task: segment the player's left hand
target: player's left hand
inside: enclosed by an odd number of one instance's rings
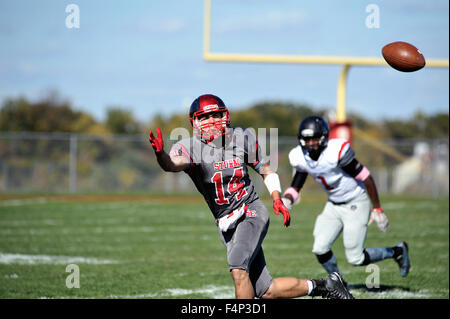
[[[389,225],[389,221],[382,208],[374,208],[371,213],[368,225],[369,225],[374,221],[375,221],[380,231],[385,232],[387,231]]]
[[[155,152],[155,153],[159,153],[163,151],[164,145],[164,144],[160,127],[159,129],[158,127],[156,132],[157,134],[156,138],[155,136],[154,136],[152,131],[150,131],[149,136],[149,140]]]
[[[284,226],[287,227],[290,225],[290,215],[288,210],[283,203],[283,201],[279,198],[277,199],[275,199],[273,205],[274,211],[276,215],[279,215],[280,211],[283,215],[284,219]]]
[[[281,199],[283,203],[288,210],[291,210],[292,206],[292,202],[289,198],[285,197],[282,197]]]

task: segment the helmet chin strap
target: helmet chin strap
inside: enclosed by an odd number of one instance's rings
[[[308,150],[308,153],[311,158],[311,159],[316,160],[318,159],[321,153],[321,152],[320,148],[319,150]]]
[[[306,143],[304,139],[302,138],[299,139],[300,146],[304,149],[306,150],[306,151],[309,155],[309,157],[315,161],[319,158],[323,150],[326,148],[327,144],[327,137],[323,136],[321,136],[319,142],[317,150],[311,147],[306,147]]]

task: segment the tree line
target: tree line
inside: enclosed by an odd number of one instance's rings
[[[52,94],[37,101],[31,101],[25,97],[8,98],[3,101],[0,108],[0,132],[63,132],[97,134],[146,134],[151,128],[162,127],[166,133],[177,127],[191,128],[187,114],[180,113],[165,117],[159,114],[145,122],[136,119],[132,111],[118,106],[109,107],[104,121],[98,121],[90,114],[74,109],[70,102],[63,100],[56,94]],[[406,119],[385,119],[378,121],[370,120],[359,114],[349,113],[347,116],[355,126],[378,138],[402,139],[409,138],[449,138],[449,116],[448,112],[435,113],[430,115],[418,110],[410,117]],[[300,120],[308,115],[314,114],[325,116],[328,110],[315,108],[305,103],[291,103],[272,101],[263,101],[243,109],[231,110],[231,118],[233,126],[260,128],[266,128],[277,127],[279,136],[296,136]]]

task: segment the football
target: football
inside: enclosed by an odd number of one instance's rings
[[[382,54],[387,63],[393,68],[399,71],[406,72],[413,72],[422,69],[425,65],[425,59],[421,52],[414,46],[406,42],[399,41],[393,42],[386,45],[382,48]]]

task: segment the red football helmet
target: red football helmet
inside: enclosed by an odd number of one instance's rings
[[[228,109],[220,98],[211,94],[206,94],[200,96],[192,102],[190,109],[189,115],[194,134],[209,142],[220,136],[225,135],[230,125],[230,117]],[[221,116],[216,118],[212,121],[206,121],[201,118],[206,114],[215,113],[218,112],[222,113]]]

